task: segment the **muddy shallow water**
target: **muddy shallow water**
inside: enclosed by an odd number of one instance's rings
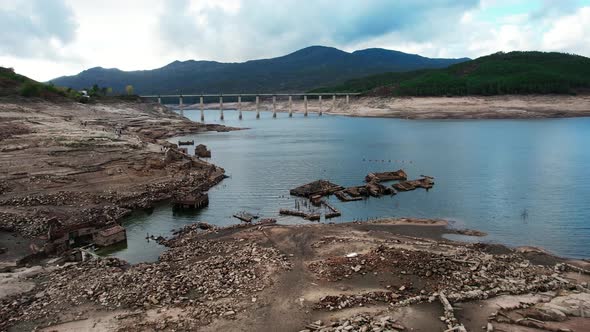
[[[291,119],[283,113],[273,120],[270,113],[264,113],[259,121],[253,112],[244,112],[244,120],[239,121],[236,111],[225,111],[225,125],[251,128],[247,130],[225,133],[208,133],[184,137],[212,148],[211,162],[224,168],[230,177],[209,191],[210,206],[196,213],[175,214],[168,204],[162,204],[151,211],[136,213],[126,221],[128,240],[126,247],[110,248],[109,253],[133,262],[154,261],[164,248],[145,239],[147,234],[169,236],[171,230],[199,220],[219,225],[227,225],[240,222],[231,215],[243,210],[264,217],[276,217],[283,223],[303,222],[297,218],[278,218],[279,208],[294,208],[296,199],[289,196],[289,189],[321,177],[344,186],[360,185],[368,172],[404,169],[412,179],[424,174],[434,176],[436,184],[430,191],[420,190],[344,204],[333,197],[328,200],[342,212],[342,217],[330,220],[336,222],[391,216],[407,216],[429,218],[446,218],[454,221],[454,226],[481,230],[490,234],[482,240],[515,246],[526,245],[541,246],[558,255],[580,258],[590,258],[590,169],[590,147],[590,118],[527,120],[410,120],[371,118],[353,118],[312,114],[307,119],[298,113]],[[206,111],[206,122],[219,123],[219,111]],[[196,111],[184,111],[186,116],[198,122],[200,114]]]

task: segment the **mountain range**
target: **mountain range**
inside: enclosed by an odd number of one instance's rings
[[[386,72],[403,72],[421,69],[442,68],[470,60],[469,58],[448,59],[440,58],[429,58],[397,51],[374,48],[356,51],[350,53],[331,47],[311,46],[281,57],[248,61],[240,63],[224,63],[213,61],[175,61],[163,67],[151,70],[125,71],[114,68],[110,69],[99,67],[89,69],[72,76],[64,76],[50,80],[54,85],[81,89],[90,87],[96,84],[101,87],[111,87],[115,93],[123,93],[126,85],[133,85],[135,93],[140,94],[240,93],[300,92],[324,86],[336,85],[354,78]]]

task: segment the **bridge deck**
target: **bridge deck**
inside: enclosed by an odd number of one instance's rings
[[[140,95],[140,97],[145,98],[156,98],[187,97],[243,97],[270,96],[329,96],[354,96],[361,95],[361,93],[263,93],[255,94],[249,93],[233,94],[226,94],[220,93],[218,94],[183,94],[149,95]]]

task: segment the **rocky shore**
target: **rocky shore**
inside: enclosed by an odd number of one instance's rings
[[[173,136],[204,131],[225,131],[233,129],[218,125],[206,125],[190,121],[159,105],[132,101],[108,100],[99,103],[83,104],[66,101],[47,102],[49,101],[11,98],[0,101],[0,231],[20,234],[31,242],[29,254],[43,252],[50,228],[57,229],[87,225],[90,229],[116,223],[134,209],[151,207],[156,202],[197,190],[205,191],[223,178],[223,169],[183,153],[165,140]],[[3,260],[4,264],[14,264]]]
[[[196,223],[177,230],[171,238],[157,240],[168,248],[156,262],[131,265],[121,259],[86,256],[82,259],[37,257],[21,259],[36,253],[43,254],[53,227],[101,227],[114,224],[134,209],[151,207],[155,202],[209,189],[224,177],[224,170],[189,155],[166,141],[168,137],[207,130],[232,130],[227,127],[194,123],[159,105],[120,101],[90,105],[11,100],[0,102],[0,256],[0,331],[415,331],[589,331],[590,321],[590,262],[569,261],[532,248],[510,249],[499,245],[453,242],[442,238],[443,233],[482,235],[474,230],[449,230],[445,221],[404,218],[338,224],[278,225],[269,219],[253,224],[218,228],[208,223]]]
[[[168,249],[157,262],[130,266],[118,259],[108,258],[12,271],[21,277],[11,281],[29,284],[21,292],[0,298],[0,329],[17,331],[38,329],[50,331],[71,330],[144,331],[234,330],[265,331],[473,331],[482,329],[486,331],[588,331],[590,311],[589,271],[584,262],[568,262],[555,257],[539,258],[539,252],[513,250],[495,245],[457,243],[450,241],[399,235],[397,229],[413,224],[414,218],[379,222],[283,226],[270,223],[219,228],[204,224],[187,226],[165,241]],[[436,223],[416,220],[415,231]]]

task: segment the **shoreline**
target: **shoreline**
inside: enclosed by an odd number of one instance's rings
[[[4,134],[0,139],[0,230],[16,234],[28,243],[28,255],[24,255],[21,247],[19,258],[4,254],[0,258],[3,267],[17,265],[21,259],[28,256],[35,260],[45,252],[53,254],[65,251],[59,237],[51,238],[53,232],[75,232],[80,226],[86,232],[116,225],[133,210],[150,207],[177,194],[208,189],[224,178],[223,169],[186,154],[165,140],[169,138],[204,131],[230,131],[238,128],[192,122],[157,104],[114,101],[92,104],[67,102],[27,101],[10,99],[0,104],[0,131]]]
[[[500,96],[433,97],[369,97],[351,98],[348,106],[343,99],[337,99],[335,107],[330,99],[324,100],[322,108],[323,113],[349,116],[354,117],[371,117],[394,118],[418,120],[423,119],[531,119],[554,118],[590,117],[590,95],[573,96],[565,95],[504,95]],[[292,109],[294,113],[303,113],[305,108],[302,100],[293,100]],[[318,101],[309,99],[308,104],[308,113],[319,113],[319,106]],[[279,100],[276,105],[277,112],[289,113],[287,100]],[[242,102],[242,111],[256,111],[255,102]],[[261,111],[272,111],[272,102],[265,100],[260,103]],[[238,103],[225,101],[223,106],[227,109],[237,109]],[[205,109],[218,109],[219,103],[207,103]],[[192,104],[182,108],[199,110],[200,104]],[[176,105],[168,105],[173,109],[181,109]]]
[[[82,168],[82,172],[76,171],[48,181],[41,181],[29,190],[11,190],[0,192],[0,214],[4,219],[1,225],[4,230],[15,230],[29,239],[35,238],[45,232],[33,219],[43,222],[55,215],[74,214],[74,218],[67,219],[68,224],[82,223],[100,219],[99,226],[114,222],[119,224],[122,219],[134,210],[148,208],[159,202],[170,199],[174,192],[200,187],[205,191],[221,180],[224,170],[216,166],[176,152],[167,166],[153,160],[154,156],[165,157],[161,147],[170,147],[168,140],[173,137],[181,137],[189,133],[214,130],[223,131],[239,129],[215,125],[205,125],[191,121],[172,112],[167,112],[165,107],[152,103],[112,103],[93,105],[42,103],[42,102],[23,103],[29,107],[48,107],[63,117],[62,111],[71,116],[72,111],[63,108],[73,107],[77,113],[82,109],[98,108],[109,113],[108,109],[126,108],[145,111],[146,107],[158,109],[149,118],[139,120],[131,119],[133,129],[127,127],[120,139],[134,145],[139,154],[105,159],[97,168],[88,170],[88,161],[77,155],[79,149],[97,152],[105,148],[112,153],[114,149],[129,148],[125,145],[117,147],[109,143],[118,141],[111,137],[104,147],[100,144],[85,146],[87,142],[97,136],[96,127],[103,128],[101,136],[112,136],[112,133],[104,134],[104,127],[108,127],[110,123],[120,121],[117,114],[114,119],[91,120],[92,124],[87,126],[77,125],[75,130],[82,130],[81,136],[69,137],[67,142],[57,144],[65,146],[66,150],[58,150],[64,155],[44,162],[51,164],[59,164],[64,162],[62,157],[75,158],[77,164],[73,169]],[[116,174],[124,158],[137,159],[136,157],[149,158],[140,166],[134,161],[126,164],[132,164],[125,173],[125,182],[117,186],[124,191],[115,195],[108,193],[116,190],[113,183],[121,180]],[[22,175],[5,173],[0,175],[0,185],[6,188],[17,185],[26,180],[28,174]],[[28,158],[27,150],[32,146],[6,148],[6,143],[10,147],[14,139],[0,141],[0,149],[16,155],[9,157]],[[188,162],[198,170],[193,172],[191,181],[176,181],[192,173],[180,169]],[[456,230],[449,227],[447,233],[463,235],[482,235],[476,230]],[[211,179],[205,179],[200,169],[204,169],[219,174]],[[162,130],[162,125],[158,126],[154,121],[163,122],[166,127],[170,126],[172,121],[181,121],[170,129]],[[127,188],[129,182],[145,181],[143,187]],[[0,112],[0,116],[10,119],[14,123],[18,118],[11,114],[6,115]],[[80,212],[73,211],[68,205],[80,206],[87,209]],[[95,187],[89,190],[81,189],[81,183],[88,183]],[[1,104],[9,109],[18,109],[17,104]],[[27,213],[32,208],[39,211],[37,216]],[[21,138],[31,134],[17,134],[20,143],[24,142]],[[42,247],[42,242],[36,241],[34,247],[38,248]],[[50,168],[44,170],[44,175],[53,172]],[[35,128],[36,136],[43,133]],[[46,117],[38,121],[49,121]],[[73,156],[67,156],[71,149]],[[96,205],[96,199],[103,201]],[[43,153],[41,149],[33,153]],[[6,185],[10,181],[15,183]],[[90,116],[96,117],[96,113]],[[57,168],[58,173],[62,170]]]
[[[131,265],[117,258],[107,257],[79,261],[71,255],[57,259],[42,259],[0,266],[0,329],[31,330],[83,330],[96,329],[125,331],[164,330],[318,330],[317,326],[345,327],[363,321],[392,329],[402,326],[409,330],[443,330],[460,326],[473,330],[490,321],[500,329],[508,323],[492,318],[491,302],[506,296],[517,303],[529,301],[532,308],[542,311],[542,301],[527,300],[542,293],[550,301],[586,300],[590,309],[589,272],[590,262],[564,259],[535,248],[514,248],[492,243],[470,243],[442,238],[444,234],[484,235],[479,231],[453,229],[445,219],[387,218],[367,222],[325,223],[282,225],[269,222],[249,225],[241,224],[220,228],[204,224],[189,224],[169,238],[157,240],[167,247],[156,262]],[[156,104],[119,103],[82,106],[75,104],[0,104],[0,118],[17,130],[0,139],[5,158],[0,158],[0,214],[3,226],[12,225],[13,230],[29,237],[44,237],[43,222],[56,217],[64,226],[80,224],[90,219],[101,225],[117,222],[130,211],[146,208],[179,192],[207,189],[224,178],[224,169],[183,153],[166,140],[194,131],[235,129],[192,122]],[[584,326],[588,321],[565,311],[566,320],[555,325],[565,328]],[[455,313],[449,302],[454,305],[473,305],[478,308]],[[510,315],[522,308],[507,308],[505,314]],[[27,250],[21,243],[15,249]]]
[[[8,321],[0,321],[0,328],[32,329],[36,327],[54,330],[101,328],[105,330],[137,331],[169,329],[208,330],[299,331],[311,325],[346,326],[362,317],[367,320],[386,321],[389,327],[402,326],[407,330],[444,330],[462,325],[471,332],[490,322],[499,330],[519,323],[495,319],[496,301],[527,302],[526,310],[543,310],[543,302],[572,301],[583,308],[590,308],[589,271],[572,264],[541,259],[546,254],[522,252],[498,245],[470,244],[397,234],[396,228],[411,225],[411,219],[390,219],[380,223],[361,223],[286,225],[262,224],[209,228],[196,224],[188,225],[163,243],[168,247],[158,262],[129,266],[115,258],[68,263],[62,266],[47,266],[39,270],[17,270],[14,274],[28,276],[12,282],[13,294],[1,300],[0,312]],[[555,322],[545,317],[543,325],[564,328],[587,326],[588,318],[577,317],[562,306],[564,320]],[[524,307],[503,305],[504,315],[519,313]],[[429,224],[422,218],[414,228],[443,227],[435,221]],[[465,311],[445,307],[445,301]]]

